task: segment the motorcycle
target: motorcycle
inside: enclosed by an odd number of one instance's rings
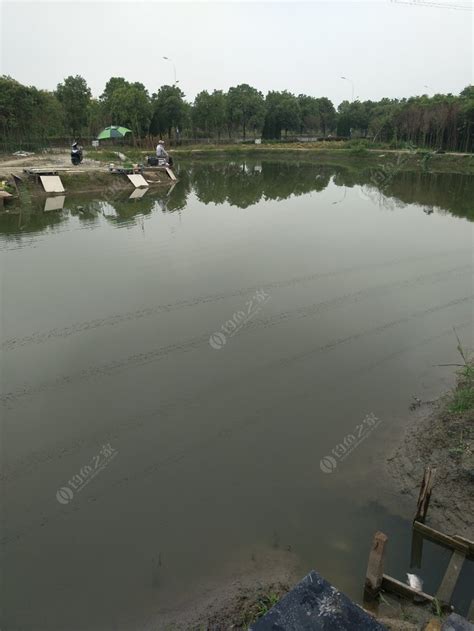
[[[71,161],[73,165],[77,165],[81,163],[83,159],[83,154],[82,147],[80,147],[77,143],[73,143],[71,150]]]

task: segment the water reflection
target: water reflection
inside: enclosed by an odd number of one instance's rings
[[[11,205],[0,216],[0,233],[13,240],[20,239],[22,234],[58,229],[69,217],[77,217],[81,225],[91,226],[102,218],[119,226],[128,225],[137,215],[147,215],[156,211],[168,213],[184,210],[191,193],[203,204],[226,204],[245,209],[267,200],[284,200],[290,197],[322,192],[331,184],[342,189],[330,203],[335,204],[351,204],[354,198],[347,195],[348,190],[355,189],[361,198],[384,209],[396,210],[415,203],[427,213],[445,212],[474,221],[474,178],[468,175],[454,174],[436,174],[424,172],[398,172],[381,186],[374,185],[373,171],[365,168],[316,164],[312,162],[287,162],[279,160],[257,161],[246,160],[228,162],[207,160],[194,163],[182,163],[178,170],[179,182],[166,190],[154,190],[144,189],[125,192],[105,200],[90,195],[23,199],[21,204]]]

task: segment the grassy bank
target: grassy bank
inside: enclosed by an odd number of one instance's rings
[[[474,174],[474,154],[437,153],[425,150],[411,151],[376,147],[352,141],[353,142],[331,142],[268,144],[199,145],[173,148],[170,151],[176,160],[183,159],[199,159],[208,157],[225,159],[245,157],[260,158],[273,158],[306,160],[320,163],[346,165],[356,164],[360,166],[376,168],[397,161],[399,165],[399,170],[423,170],[438,173],[448,173],[452,172]],[[98,149],[87,151],[87,157],[103,162],[117,162],[117,155],[111,151]],[[145,151],[132,148],[124,148],[127,158],[137,162],[144,162],[146,155],[153,154],[152,150]]]

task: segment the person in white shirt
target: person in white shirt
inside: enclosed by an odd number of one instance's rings
[[[165,149],[163,140],[160,140],[156,148],[156,155],[158,158],[162,158],[166,160],[168,160],[169,156]]]

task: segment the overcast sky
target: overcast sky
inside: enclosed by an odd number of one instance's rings
[[[0,71],[26,84],[53,90],[66,75],[80,74],[85,77],[95,96],[99,96],[109,76],[122,76],[131,81],[140,81],[152,92],[174,80],[172,64],[161,58],[165,55],[174,60],[180,87],[191,101],[200,90],[226,89],[240,83],[248,83],[263,91],[288,89],[292,92],[328,97],[336,103],[351,97],[351,84],[339,78],[344,75],[354,81],[356,96],[362,100],[440,92],[456,93],[472,82],[473,52],[473,12],[454,8],[473,4],[460,0],[439,0],[441,4],[453,7],[417,6],[386,0],[359,1],[265,2],[159,2],[82,1],[30,2],[0,0],[1,57]]]

